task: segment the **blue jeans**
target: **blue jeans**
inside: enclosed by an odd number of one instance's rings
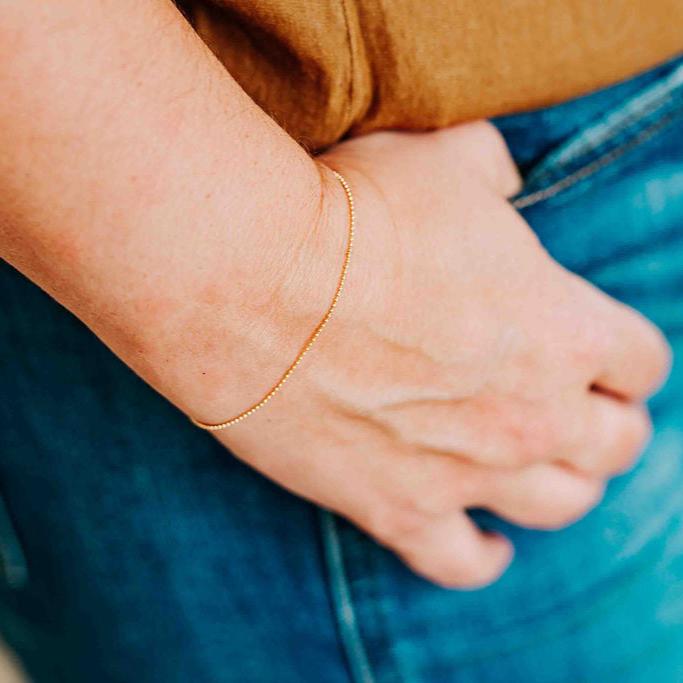
[[[423,581],[353,526],[284,492],[234,459],[129,371],[81,323],[5,264],[0,269],[0,565],[0,628],[36,683],[570,683],[683,681],[683,363],[676,363],[668,385],[651,403],[656,429],[654,440],[636,470],[611,482],[604,502],[577,525],[557,533],[519,529],[479,510],[472,513],[481,524],[504,531],[518,548],[515,562],[499,583],[474,592],[447,591]],[[679,357],[683,357],[683,61],[678,60],[612,88],[553,108],[496,120],[524,173],[527,186],[515,202],[554,258],[613,295],[640,309],[664,330]]]

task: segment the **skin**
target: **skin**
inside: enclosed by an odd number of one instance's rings
[[[643,402],[662,383],[671,358],[663,336],[636,312],[611,299],[554,262],[506,198],[519,190],[519,178],[502,139],[490,124],[479,122],[431,133],[379,133],[341,144],[313,160],[253,103],[200,42],[172,5],[162,0],[68,0],[58,3],[4,0],[0,42],[0,255],[78,316],[127,364],[183,411],[207,422],[225,421],[259,399],[281,375],[329,305],[341,267],[348,230],[346,198],[329,169],[342,171],[354,190],[359,224],[347,285],[334,317],[305,361],[268,407],[215,437],[241,459],[295,493],[342,514],[399,554],[415,571],[444,586],[475,587],[494,581],[509,563],[513,551],[507,539],[479,531],[466,514],[467,507],[483,507],[527,528],[555,529],[573,522],[598,502],[607,479],[629,468],[647,440],[651,426]]]

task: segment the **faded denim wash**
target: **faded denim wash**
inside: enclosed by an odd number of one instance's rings
[[[483,590],[467,592],[442,590],[414,576],[397,559],[347,523],[283,491],[239,463],[127,369],[80,322],[8,266],[0,266],[0,520],[0,629],[37,683],[551,683],[651,683],[683,681],[683,361],[677,360],[667,387],[651,403],[657,433],[637,469],[611,482],[604,502],[577,525],[558,533],[521,530],[478,510],[473,513],[483,526],[503,530],[517,545],[516,561],[501,581]],[[516,203],[552,255],[567,267],[646,314],[664,329],[679,359],[683,357],[683,62],[679,60],[613,88],[552,108],[496,120],[526,177],[526,187]]]

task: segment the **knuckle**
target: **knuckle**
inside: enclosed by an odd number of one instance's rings
[[[648,366],[650,385],[649,389],[651,393],[655,392],[658,388],[662,386],[670,372],[673,360],[673,352],[668,342],[664,336],[654,325],[652,328],[652,348],[649,359]]]
[[[568,458],[559,459],[573,469],[588,477],[610,477],[622,474],[630,470],[642,454],[652,435],[652,423],[646,408],[633,406],[623,408],[626,415],[609,424],[600,438],[600,446],[591,449],[585,444],[576,448],[574,457]]]
[[[607,335],[599,329],[593,329],[588,333],[584,332],[568,350],[565,358],[567,365],[575,371],[580,378],[591,378],[597,368],[601,367],[604,350],[608,345]]]
[[[496,127],[487,120],[483,119],[468,124],[470,128],[470,134],[476,138],[480,146],[498,161],[507,161],[509,156],[506,143],[504,137]]]
[[[506,437],[511,446],[510,451],[510,458],[513,466],[522,467],[547,460],[554,452],[559,444],[559,431],[553,419],[547,414],[538,411],[532,419],[518,419],[508,422],[505,426]]]
[[[445,486],[437,485],[422,492],[416,493],[410,504],[411,509],[425,516],[435,516],[443,514],[453,508],[453,495]]]
[[[470,478],[463,467],[446,456],[436,459],[431,456],[418,452],[414,457],[410,467],[405,469],[403,473],[393,478],[386,489],[385,499],[396,508],[409,513],[419,513],[427,517],[441,515],[462,506],[463,494],[467,492],[467,483]]]
[[[605,486],[603,482],[596,480],[586,480],[582,486],[570,496],[563,498],[554,497],[548,500],[545,506],[537,514],[533,522],[533,527],[544,530],[560,530],[573,524],[583,517],[599,503],[604,494]]]
[[[641,451],[645,448],[652,438],[654,429],[652,421],[649,415],[646,411],[643,411],[636,430],[635,438],[638,450]]]
[[[495,126],[485,119],[482,119],[468,122],[455,126],[439,129],[434,134],[445,139],[449,139],[456,143],[470,144],[475,143],[478,147],[484,145],[488,145],[492,148],[496,145],[504,144],[502,136],[498,131]]]
[[[413,476],[400,493],[393,495],[392,500],[396,508],[406,513],[418,513],[426,516],[442,514],[452,508],[455,495],[454,487],[450,478],[445,476],[439,476],[435,471],[420,472],[418,476]]]
[[[613,332],[605,321],[595,321],[593,316],[589,313],[579,317],[572,328],[571,344],[567,347],[565,360],[569,366],[577,370],[582,377],[590,378],[594,375],[596,370],[602,369],[604,358],[613,352]],[[581,281],[581,287],[586,286]]]
[[[489,397],[479,400],[476,406],[480,437],[477,447],[478,461],[488,465],[517,468],[531,465],[550,458],[560,440],[561,425],[554,414],[558,412],[549,402],[517,396],[513,397],[507,396],[503,398]]]
[[[614,474],[623,473],[627,471],[637,462],[651,437],[653,427],[650,419],[644,412],[634,420],[628,429],[624,429],[620,437],[620,442],[617,446],[617,458],[615,462]]]
[[[531,466],[538,463],[541,459],[541,458],[533,454],[528,448],[518,447],[502,458],[500,463],[502,467],[515,469],[519,469]]]
[[[635,321],[635,327],[631,327],[632,333],[630,337],[626,337],[631,363],[630,370],[636,373],[637,381],[632,392],[634,398],[645,398],[656,392],[664,383],[671,369],[673,357],[671,348],[663,332],[655,325],[635,310],[626,307],[627,312]]]
[[[639,454],[649,440],[652,433],[652,424],[648,415],[644,412],[639,414],[632,424],[629,430],[625,430],[625,435],[626,447],[632,452]]]
[[[410,539],[415,537],[424,527],[425,521],[425,516],[412,506],[399,505],[388,503],[381,503],[374,506],[370,511],[364,525],[365,529],[374,537],[382,543],[395,547],[402,547],[407,545]]]
[[[457,507],[466,507],[479,502],[482,498],[482,491],[487,488],[488,480],[488,467],[481,470],[475,470],[462,473],[457,482],[453,486],[453,497],[457,502]]]
[[[522,180],[509,152],[504,137],[495,126],[488,121],[483,119],[462,124],[455,127],[443,129],[437,132],[441,139],[453,149],[458,151],[459,158],[466,161],[465,166],[486,171],[485,175],[495,181],[497,186],[504,190],[506,194],[514,194],[521,189]],[[482,169],[482,159],[486,159],[489,163]],[[465,173],[463,180],[468,181],[471,176]]]

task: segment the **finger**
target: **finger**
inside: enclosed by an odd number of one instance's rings
[[[454,458],[458,455],[487,466],[519,468],[536,463],[555,460],[560,454],[569,452],[573,444],[584,436],[587,409],[585,397],[587,393],[583,386],[569,388],[552,396],[529,399],[519,396],[479,396],[455,405],[445,404],[429,405],[427,409],[414,409],[411,414],[412,424],[403,431],[411,441],[426,451],[448,455]]]
[[[470,520],[459,501],[466,486],[464,465],[451,457],[419,453],[398,453],[376,447],[370,454],[360,449],[336,451],[332,448],[310,452],[299,447],[290,452],[288,458],[282,458],[277,451],[267,451],[249,459],[250,464],[288,488],[346,517],[387,547],[396,552],[418,573],[443,586],[469,588],[488,584],[500,575],[509,562],[512,552],[509,542],[502,537],[481,532]],[[237,452],[247,453],[249,444],[243,442]]]
[[[389,544],[415,572],[442,586],[451,588],[472,589],[487,585],[498,579],[511,562],[513,551],[511,543],[501,535],[480,530],[464,511],[459,511],[438,517],[426,518],[425,522],[408,531],[390,539]]]
[[[605,342],[604,351],[601,355],[602,366],[594,380],[594,385],[598,390],[630,400],[640,401],[647,398],[659,389],[670,371],[672,357],[670,347],[661,331],[635,310],[621,303],[605,297],[609,306],[605,306],[606,313],[604,320],[610,331],[604,336]]]
[[[557,529],[565,527],[581,518],[601,500],[604,490],[603,482],[595,478],[590,478],[557,464],[537,464],[516,471],[504,470],[482,469],[479,473],[480,482],[477,487],[477,493],[467,506],[484,508],[513,523],[527,528],[542,529]]]
[[[651,421],[647,410],[643,405],[628,403],[597,392],[589,392],[589,418],[585,438],[575,451],[559,459],[581,472],[600,477],[610,477],[624,472],[631,468],[644,449],[651,436],[652,428]]]
[[[338,490],[348,490],[340,512],[348,517],[382,544],[395,552],[415,571],[429,580],[447,587],[472,588],[492,583],[504,570],[513,555],[511,545],[504,537],[480,531],[464,511],[463,500],[472,483],[468,471],[470,464],[447,456],[420,452],[411,455],[379,453],[370,468],[358,466],[356,475],[348,480],[349,486],[338,486]],[[371,482],[369,486],[362,485],[362,481]]]
[[[465,472],[460,463],[446,456],[403,454],[377,448],[370,454],[360,449],[337,451],[331,448],[310,452],[301,447],[292,450],[286,459],[275,448],[249,458],[250,464],[293,491],[347,518],[404,559],[413,570],[434,582],[447,587],[471,588],[493,582],[504,570],[513,554],[510,543],[502,537],[481,532],[470,520],[458,499],[466,483],[461,478]],[[259,443],[255,439],[253,443],[243,441],[236,452],[247,453]]]

